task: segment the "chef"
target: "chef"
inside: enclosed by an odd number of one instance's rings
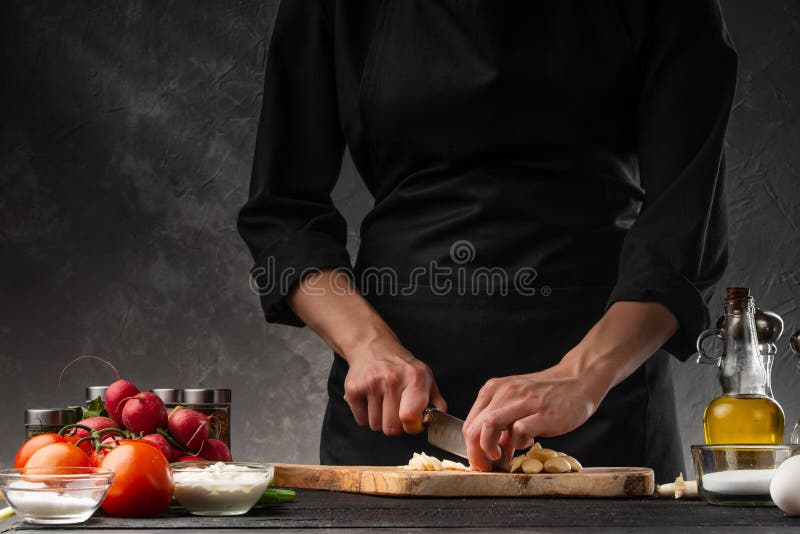
[[[237,219],[239,230],[256,260],[253,273],[267,321],[312,328],[334,351],[321,439],[321,462],[327,464],[405,464],[414,451],[449,457],[424,441],[422,411],[432,404],[463,419],[470,464],[483,471],[491,461],[536,441],[571,454],[589,466],[651,465],[660,479],[672,479],[683,467],[668,359],[689,357],[695,336],[708,324],[704,295],[726,268],[723,141],[735,86],[737,59],[715,0],[505,2],[484,0],[283,0],[272,29],[249,199]],[[362,222],[358,255],[353,269],[346,247],[346,223],[330,199],[346,146],[375,203]]]

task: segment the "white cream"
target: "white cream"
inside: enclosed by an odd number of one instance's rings
[[[175,489],[175,497],[182,506],[195,513],[244,513],[254,505],[270,484],[270,473],[219,462],[206,468],[184,468],[174,472]]]
[[[775,470],[773,469],[754,469],[752,470],[737,470],[721,471],[702,475],[702,485],[705,490],[712,493],[723,495],[758,496],[770,494],[770,486]]]

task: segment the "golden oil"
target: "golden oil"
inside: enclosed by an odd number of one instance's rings
[[[723,395],[712,400],[705,409],[703,420],[704,432],[706,444],[783,444],[784,428],[784,413],[779,404],[769,397],[758,395]]]

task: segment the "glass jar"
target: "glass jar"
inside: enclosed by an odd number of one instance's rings
[[[57,433],[64,426],[75,423],[79,420],[79,415],[77,410],[73,408],[53,408],[49,409],[25,409],[25,439],[28,439],[36,435],[46,433]]]
[[[790,336],[790,347],[793,354],[800,360],[800,330],[799,330]],[[791,443],[796,445],[800,445],[800,420],[798,420],[794,427],[793,432],[791,436]],[[798,369],[800,369],[800,363],[797,363]]]
[[[99,398],[104,402],[108,386],[89,386],[85,388],[85,400],[87,403],[95,400]]]
[[[180,401],[182,406],[198,411],[210,418],[210,437],[218,439],[223,442],[230,448],[231,444],[230,422],[231,412],[231,389],[199,388],[181,390]]]
[[[163,401],[168,411],[170,411],[181,404],[181,390],[174,388],[158,388],[150,390]]]

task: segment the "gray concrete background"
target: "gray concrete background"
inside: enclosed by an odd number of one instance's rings
[[[0,425],[0,465],[10,464],[22,435],[22,409],[62,405],[82,400],[84,386],[110,383],[112,372],[88,361],[76,364],[57,386],[58,371],[74,356],[93,353],[115,361],[123,375],[141,387],[230,387],[234,388],[233,454],[240,459],[316,462],[330,351],[309,331],[264,324],[256,297],[248,290],[249,254],[235,231],[235,215],[246,194],[263,77],[266,43],[275,8],[275,0],[229,2],[41,1],[7,1],[0,19],[2,112],[0,126],[0,386],[4,410]],[[800,329],[800,132],[797,96],[800,92],[800,2],[723,0],[723,8],[741,58],[740,79],[728,136],[731,264],[723,284],[750,285],[761,306],[781,313],[790,329]],[[702,440],[701,411],[718,390],[714,368],[674,364],[684,449]],[[350,223],[351,251],[358,245],[357,223],[372,203],[347,159],[334,198]],[[783,337],[774,373],[774,390],[787,415],[787,434],[800,414],[799,376]]]

